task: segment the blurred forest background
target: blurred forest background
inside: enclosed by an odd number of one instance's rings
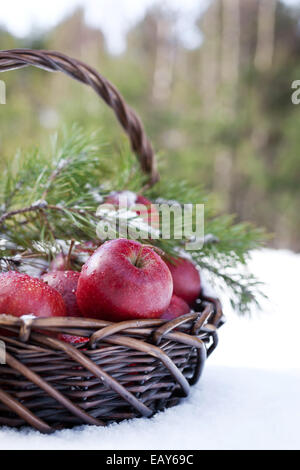
[[[0,49],[25,47],[58,50],[80,59],[97,68],[119,88],[131,106],[137,109],[160,156],[163,174],[170,178],[182,178],[205,187],[208,192],[213,192],[221,212],[236,213],[238,221],[249,220],[275,233],[270,245],[300,250],[300,108],[291,103],[291,83],[300,78],[300,8],[289,7],[277,0],[212,0],[208,8],[196,21],[203,38],[198,48],[190,49],[185,47],[178,32],[176,13],[158,7],[149,9],[142,20],[131,29],[127,36],[126,50],[117,56],[109,54],[102,32],[85,24],[84,10],[77,9],[54,28],[21,40],[8,33],[4,28],[0,29]],[[92,91],[60,74],[52,74],[30,68],[22,71],[3,73],[0,78],[6,82],[8,106],[0,106],[1,131],[0,138],[1,163],[15,153],[16,149],[47,142],[49,134],[67,124],[77,122],[87,129],[101,128],[106,142],[120,142],[120,130],[110,110],[96,99]]]

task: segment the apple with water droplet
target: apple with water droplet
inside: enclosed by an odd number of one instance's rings
[[[75,271],[54,271],[47,273],[42,276],[42,280],[50,286],[55,289],[60,293],[64,300],[66,307],[67,316],[78,317],[82,316],[77,303],[76,293],[78,281],[80,273]]]
[[[143,245],[139,242],[125,239],[117,239],[106,242],[96,250],[83,267],[79,278],[76,296],[79,307],[84,316],[88,317],[114,321],[148,318],[159,318],[169,305],[172,296],[173,286],[171,274],[166,264],[161,258],[151,247]]]
[[[170,321],[190,312],[190,308],[188,304],[182,299],[179,297],[175,295],[173,295],[169,306],[160,318],[163,319],[168,320]]]
[[[199,272],[192,262],[184,258],[171,258],[170,262],[167,259],[166,263],[171,273],[173,280],[173,284],[174,288],[173,293],[184,300],[190,305],[194,303],[199,296],[201,291],[201,285],[200,276]]]
[[[41,280],[19,272],[13,271],[0,274],[0,314],[6,314],[18,317],[25,315],[32,314],[37,317],[54,317],[66,315],[66,309],[64,301],[59,292],[46,284]]]

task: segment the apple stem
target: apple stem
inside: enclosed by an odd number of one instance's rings
[[[144,246],[141,244],[140,248],[135,261],[135,266],[137,267],[141,267],[139,266],[140,262],[140,259]]]
[[[147,247],[153,249],[156,253],[162,257],[165,257],[166,255],[166,253],[160,248],[150,244],[144,244],[144,247]]]
[[[66,267],[68,271],[69,270],[71,269],[71,256],[72,252],[75,242],[74,238],[73,240],[72,238],[70,245],[67,257]]]

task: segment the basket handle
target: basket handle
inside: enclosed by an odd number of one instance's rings
[[[138,159],[143,172],[148,175],[148,183],[151,187],[159,180],[159,176],[156,165],[156,160],[152,146],[146,134],[142,123],[140,119],[133,109],[127,105],[124,99],[112,83],[111,83],[93,68],[78,60],[69,57],[59,52],[42,50],[18,49],[0,51],[0,72],[32,66],[44,69],[51,72],[60,71],[81,82],[93,88],[96,93],[112,108],[118,120],[128,136],[131,143],[131,146]]]

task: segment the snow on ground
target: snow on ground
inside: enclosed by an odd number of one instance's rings
[[[178,406],[158,414],[151,419],[138,419],[104,428],[86,426],[73,431],[60,431],[48,437],[27,429],[20,432],[0,428],[0,449],[106,449],[113,450],[138,449],[300,449],[300,344],[299,337],[300,315],[300,297],[299,290],[300,256],[287,251],[264,250],[253,254],[251,269],[266,284],[265,291],[269,297],[269,301],[263,301],[263,312],[254,311],[251,319],[242,319],[235,316],[224,298],[223,302],[228,321],[220,331],[220,344],[207,363],[202,379],[193,389],[191,395]]]

